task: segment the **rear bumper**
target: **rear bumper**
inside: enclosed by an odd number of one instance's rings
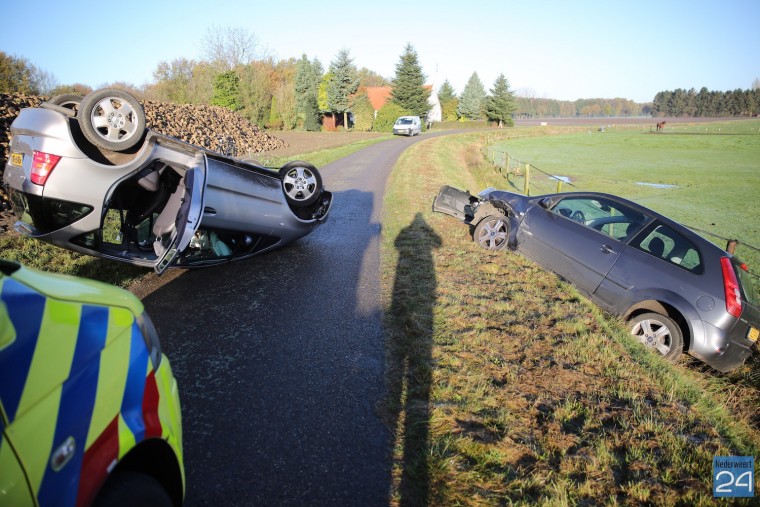
[[[690,354],[700,359],[713,368],[724,373],[742,366],[751,355],[757,346],[746,338],[748,326],[734,326],[731,334],[704,321],[705,332],[704,340],[695,340],[689,351]]]

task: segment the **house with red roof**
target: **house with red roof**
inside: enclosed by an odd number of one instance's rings
[[[358,93],[365,91],[374,110],[375,118],[378,112],[392,97],[392,86],[372,86],[370,87],[361,87],[358,91]],[[429,101],[431,109],[427,116],[427,122],[440,122],[442,118],[441,111],[441,107],[436,94],[433,89],[433,85],[425,85],[425,88],[431,91]],[[329,130],[334,130],[342,125],[342,115],[333,115],[327,112],[323,117],[322,125]]]
[[[375,117],[382,106],[392,98],[391,92],[393,86],[380,86],[378,87],[366,87],[366,91],[375,112]],[[442,120],[441,107],[432,84],[423,86],[431,92],[429,100],[431,107],[430,111],[427,116],[427,122],[438,122]]]

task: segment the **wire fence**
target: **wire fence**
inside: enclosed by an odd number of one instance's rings
[[[574,184],[569,175],[552,174],[542,170],[531,163],[514,158],[505,150],[495,147],[493,143],[500,140],[513,139],[527,136],[498,135],[485,137],[483,144],[482,153],[485,159],[506,179],[507,185],[515,191],[528,195],[539,195],[551,193],[560,193],[569,189],[576,191],[584,190]],[[721,247],[719,240],[724,242],[725,248],[742,259],[749,261],[756,268],[747,271],[755,280],[755,288],[760,295],[760,272],[755,271],[760,264],[760,247],[748,243],[736,238],[728,238],[718,234],[686,224],[682,225],[697,233],[708,237],[710,241]]]

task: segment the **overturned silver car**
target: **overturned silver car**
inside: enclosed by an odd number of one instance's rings
[[[52,100],[38,108],[23,109],[11,126],[10,156],[3,175],[18,221],[14,228],[22,234],[81,253],[153,268],[159,274],[169,267],[200,267],[249,257],[283,246],[306,235],[327,218],[333,195],[324,189],[319,172],[310,163],[295,161],[275,170],[191,145],[147,129],[142,105],[126,92],[115,89],[94,90],[82,99]]]

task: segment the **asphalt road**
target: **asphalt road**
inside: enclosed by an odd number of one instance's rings
[[[389,499],[392,435],[377,416],[377,406],[384,393],[384,339],[380,293],[379,244],[382,220],[382,202],[386,178],[401,152],[411,144],[426,139],[425,135],[414,138],[396,138],[373,146],[321,168],[325,186],[334,193],[334,204],[328,221],[307,237],[281,250],[252,259],[211,268],[184,272],[145,297],[143,301],[155,322],[180,387],[183,416],[185,466],[187,479],[186,506],[281,505],[388,505]]]

